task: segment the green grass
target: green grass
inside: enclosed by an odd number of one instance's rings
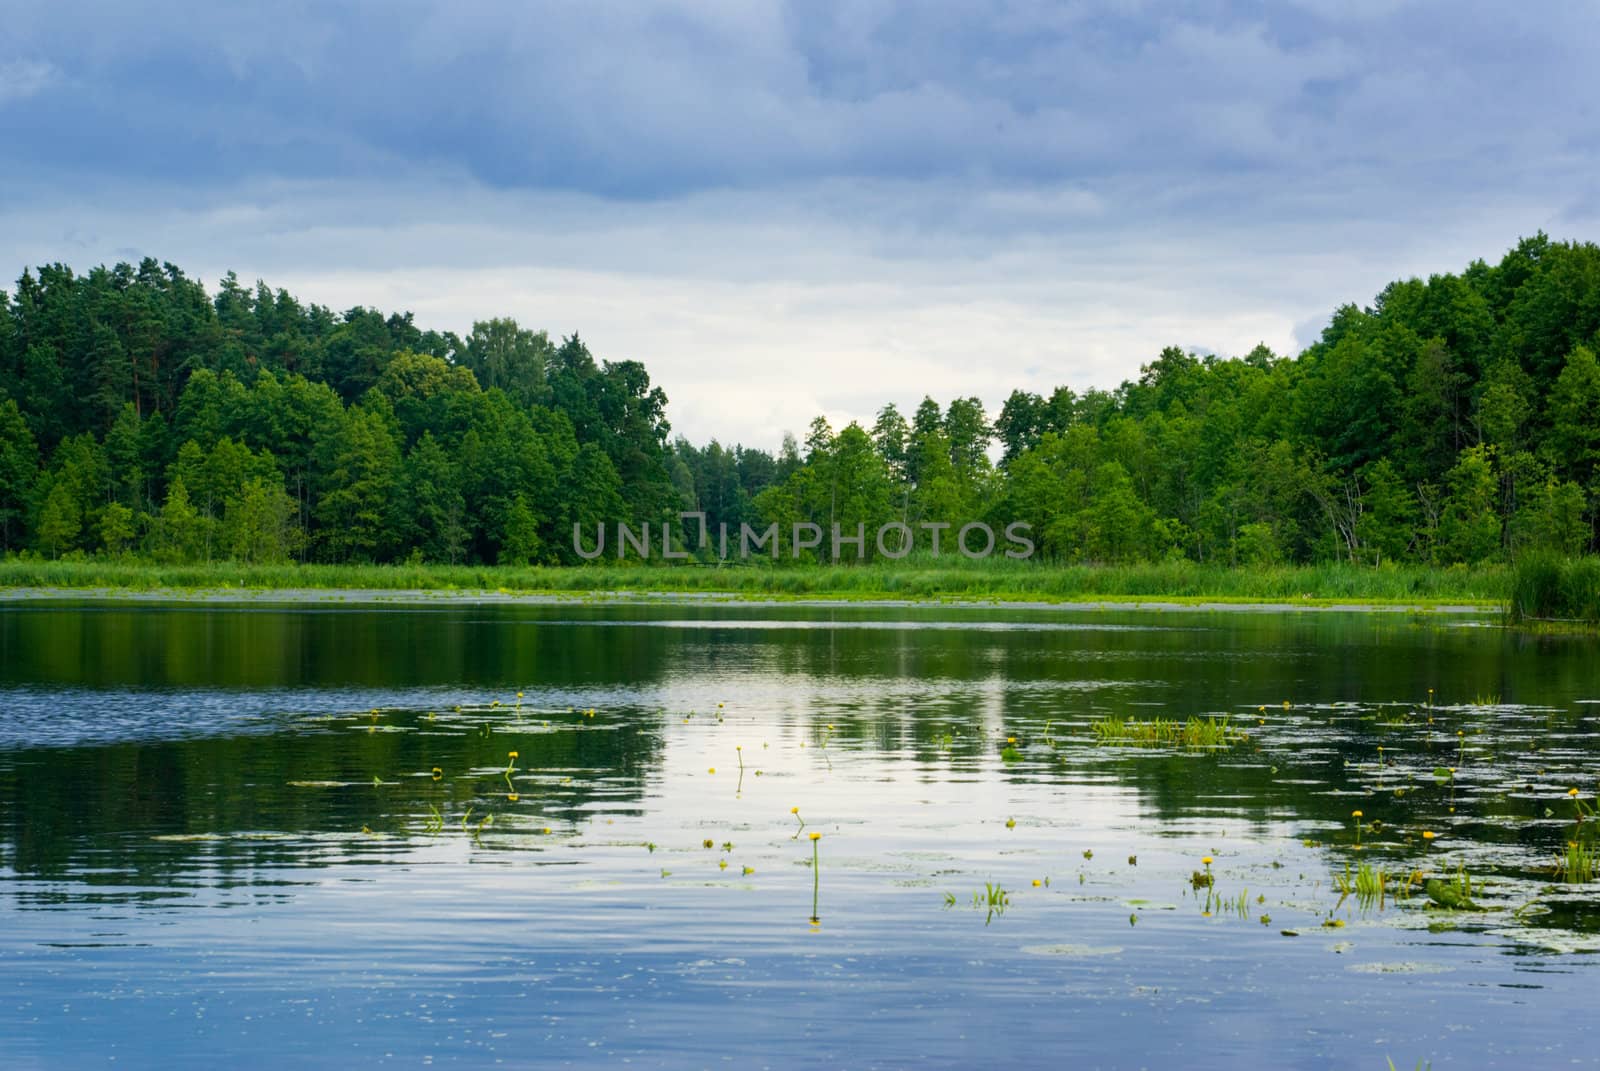
[[[1163,719],[1133,719],[1111,716],[1092,722],[1091,728],[1098,743],[1143,746],[1176,746],[1206,748],[1222,747],[1245,739],[1245,734],[1231,727],[1228,718],[1192,716],[1186,721]]]
[[[1509,596],[1509,614],[1513,621],[1600,624],[1600,557],[1564,558],[1546,555],[1530,555],[1520,561],[1512,574]]]
[[[970,562],[946,559],[858,565],[602,565],[579,567],[508,567],[419,564],[373,565],[248,565],[224,563],[165,565],[131,560],[46,561],[31,557],[0,560],[0,588],[121,589],[139,591],[199,589],[320,589],[601,593],[606,592],[721,593],[764,598],[981,599],[1057,602],[1084,601],[1264,602],[1315,605],[1319,603],[1503,605],[1509,590],[1510,572],[1498,566],[1472,570],[1417,567],[1371,568],[1337,564],[1238,569],[1181,562],[1118,566],[1077,566],[994,560]]]
[[[1334,886],[1340,894],[1340,904],[1353,895],[1364,910],[1376,904],[1381,910],[1386,904],[1391,884],[1395,882],[1394,876],[1378,867],[1363,862],[1353,874],[1347,862],[1344,874],[1334,874]],[[1400,883],[1401,894],[1409,892],[1410,883]]]

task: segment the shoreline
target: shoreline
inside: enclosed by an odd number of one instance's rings
[[[653,605],[842,607],[983,609],[1084,612],[1123,611],[1168,612],[1425,614],[1443,616],[1498,617],[1504,608],[1496,602],[1458,599],[1387,601],[1311,597],[1286,600],[1216,596],[1165,596],[1082,594],[1058,598],[1019,594],[910,596],[892,592],[809,593],[790,597],[768,592],[677,590],[591,590],[286,587],[120,587],[20,586],[0,589],[0,605],[50,602],[153,603],[217,605],[344,606],[503,605],[553,606],[577,604],[595,606]]]

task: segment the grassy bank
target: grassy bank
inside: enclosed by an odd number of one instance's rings
[[[1568,559],[1544,556],[1523,558],[1513,573],[1508,613],[1513,621],[1557,624],[1600,625],[1600,558]]]
[[[240,565],[224,563],[173,565],[107,560],[57,562],[13,559],[0,562],[0,588],[125,589],[132,590],[245,588],[252,589],[488,590],[552,593],[644,592],[725,593],[755,597],[805,597],[1070,601],[1093,600],[1206,600],[1252,602],[1463,603],[1493,606],[1505,603],[1511,576],[1506,569],[1364,568],[1338,564],[1237,569],[1178,562],[1123,566],[1061,566],[1007,561],[894,563],[857,566],[697,566],[493,567],[426,565]]]

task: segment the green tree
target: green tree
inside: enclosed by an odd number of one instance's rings
[[[318,517],[323,554],[333,561],[384,561],[395,546],[401,469],[398,445],[381,413],[361,405],[351,408],[335,432],[320,445]]]
[[[82,526],[82,516],[69,482],[56,480],[51,483],[40,510],[38,525],[38,540],[41,548],[52,557],[57,558],[74,547]]]
[[[462,560],[469,534],[466,527],[466,503],[460,487],[458,470],[431,432],[425,432],[407,458],[405,477],[410,525],[407,542],[419,549],[427,560],[454,564]]]
[[[276,479],[268,483],[259,477],[252,477],[226,499],[220,534],[222,548],[231,560],[249,563],[275,563],[289,560],[303,546],[303,534],[297,522],[297,510],[294,502]]]
[[[151,531],[151,550],[158,559],[171,562],[193,562],[205,556],[210,542],[211,521],[193,508],[186,486],[180,476],[171,481],[165,503]]]
[[[1481,445],[1465,449],[1445,478],[1448,493],[1440,519],[1439,533],[1440,551],[1445,561],[1475,564],[1497,556],[1501,545],[1501,520],[1495,509],[1497,486],[1490,451]]]
[[[1547,442],[1547,451],[1558,472],[1585,486],[1592,486],[1600,460],[1600,369],[1593,351],[1586,346],[1578,346],[1570,352],[1549,396],[1550,433]]]
[[[39,476],[40,458],[37,443],[17,403],[9,398],[0,401],[0,551],[7,551],[20,544],[25,538],[25,520],[34,485]]]
[[[541,552],[537,521],[524,496],[518,493],[513,499],[506,517],[503,536],[497,562],[502,565],[524,565],[537,561]]]
[[[112,502],[102,511],[100,523],[101,544],[106,553],[115,556],[123,555],[136,536],[135,515],[132,510],[120,502]]]

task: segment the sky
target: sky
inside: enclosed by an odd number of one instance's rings
[[[755,0],[410,3],[0,2],[0,277],[57,260],[77,268],[152,255],[214,284],[228,269],[333,308],[411,309],[422,326],[466,332],[474,320],[505,315],[557,337],[578,332],[600,359],[640,359],[667,393],[674,434],[770,448],[817,416],[869,424],[882,404],[977,395],[994,415],[1012,389],[1113,388],[1169,345],[1233,356],[1261,343],[1288,355],[1311,343],[1339,304],[1367,304],[1388,281],[1497,259],[1524,234],[1588,241],[1600,232],[1599,6],[1582,4],[1302,0],[1198,3]]]

